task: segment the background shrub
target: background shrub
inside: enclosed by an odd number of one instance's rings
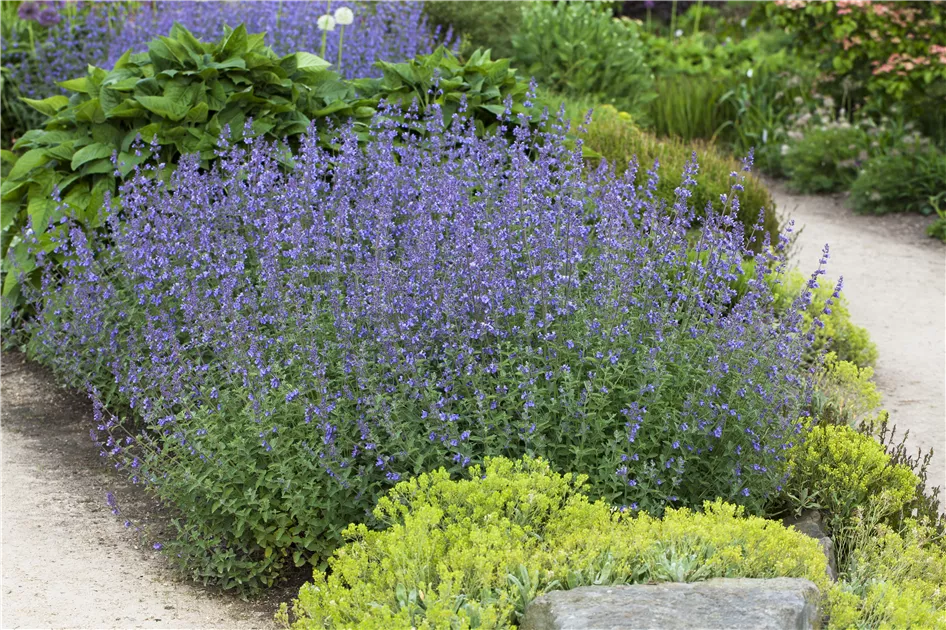
[[[628,21],[614,19],[609,10],[591,2],[569,2],[553,3],[535,2],[524,6],[520,31],[511,39],[520,72],[536,79],[541,87],[562,95],[592,99],[596,102],[612,104],[636,117],[644,113],[644,106],[652,97],[652,74],[645,61],[642,43],[636,27]]]
[[[592,585],[701,580],[716,577],[807,577],[827,590],[824,557],[813,540],[773,522],[757,518],[743,518],[740,508],[719,502],[706,504],[704,513],[668,509],[663,519],[616,513],[604,502],[591,503],[583,493],[583,477],[557,475],[543,461],[494,459],[487,462],[485,472],[474,466],[468,479],[454,481],[442,470],[399,484],[380,500],[374,515],[387,529],[379,532],[354,524],[345,531],[348,543],[332,556],[328,571],[316,570],[312,583],[304,585],[293,605],[294,629],[358,626],[368,628],[447,627],[507,627],[518,623],[531,599],[548,591]],[[285,608],[281,618],[289,625]]]
[[[325,557],[332,551],[345,524],[363,520],[377,496],[403,476],[446,465],[455,474],[488,456],[542,455],[559,470],[584,469],[596,497],[659,514],[666,506],[695,506],[718,496],[760,511],[785,476],[784,453],[797,441],[808,378],[800,361],[812,337],[799,327],[805,294],[793,312],[775,320],[764,270],[776,262],[768,253],[755,256],[757,273],[738,302],[730,285],[750,256],[731,207],[703,216],[700,240],[689,243],[695,217],[687,202],[695,165],[687,169],[672,210],[653,196],[658,178],[639,189],[632,178],[585,172],[579,148],[570,149],[560,122],[536,136],[523,113],[513,135],[479,136],[471,123],[441,131],[442,113],[433,110],[423,122],[379,117],[365,146],[348,127],[337,138],[338,151],[323,150],[315,134],[303,138],[291,173],[284,172],[285,152],[256,139],[230,150],[209,174],[191,156],[166,184],[143,173],[121,187],[125,225],[113,223],[106,246],[73,225],[58,250],[71,263],[47,275],[37,318],[28,328],[31,355],[57,369],[72,383],[93,382],[101,402],[126,403],[141,417],[112,418],[102,409],[102,442],[115,463],[181,513],[174,540],[165,542],[170,555],[197,576],[233,587],[269,584],[287,564]],[[735,177],[729,198],[734,207],[740,184]],[[419,124],[432,131],[424,137],[410,131]]]
[[[867,149],[868,139],[865,133],[857,127],[846,125],[829,127],[812,130],[800,140],[790,145],[782,163],[790,179],[789,185],[793,190],[803,193],[817,193],[836,192],[848,189],[857,176],[858,168],[868,157]]]
[[[946,154],[935,148],[930,147],[911,150],[900,149],[868,159],[851,186],[851,201],[855,210],[864,213],[883,214],[893,212],[915,212],[927,215],[934,213],[936,208],[946,205]]]
[[[661,199],[673,199],[675,190],[680,186],[685,165],[696,154],[700,168],[695,177],[697,184],[689,201],[700,216],[708,205],[718,209],[722,208],[721,196],[728,194],[731,186],[731,173],[742,169],[739,161],[724,155],[708,143],[688,142],[675,138],[659,138],[636,127],[628,114],[606,105],[595,108],[591,121],[584,136],[586,147],[605,158],[618,174],[623,174],[635,157],[639,166],[635,182],[644,185],[648,176],[645,171],[651,168],[657,160],[660,165],[660,180],[656,192]],[[737,217],[749,235],[757,224],[760,211],[764,210],[763,230],[774,243],[778,240],[779,230],[775,204],[769,191],[758,178],[749,175],[743,184]],[[581,116],[584,103],[579,102],[569,107],[575,118]],[[762,235],[756,234],[752,249],[760,252],[762,245]]]
[[[450,30],[460,41],[460,53],[465,54],[477,49],[490,49],[494,58],[513,58],[512,37],[520,30],[523,2],[500,2],[480,0],[471,0],[460,2],[449,0],[424,1],[424,11],[433,26],[439,27],[442,34]]]
[[[923,132],[946,142],[946,115],[941,105],[946,90],[946,8],[935,2],[878,2],[862,3],[841,1],[817,3],[769,3],[759,7],[775,25],[788,31],[798,52],[816,59],[828,74],[826,87],[833,86],[836,96],[857,105],[865,102],[874,112],[885,112],[895,103],[907,110],[907,115],[921,123]]]

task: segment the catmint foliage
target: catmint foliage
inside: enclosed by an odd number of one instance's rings
[[[698,165],[689,163],[672,205],[656,198],[657,164],[642,187],[635,184],[636,163],[621,177],[604,167],[589,173],[562,120],[547,120],[539,130],[507,117],[501,129],[484,137],[458,113],[449,129],[435,110],[400,121],[379,114],[365,146],[350,127],[337,130],[337,152],[327,153],[314,130],[303,139],[287,173],[287,149],[256,140],[220,148],[221,158],[209,172],[188,156],[168,181],[138,173],[121,186],[122,214],[112,213],[108,238],[95,240],[74,226],[51,254],[67,262],[46,275],[29,328],[31,354],[92,391],[103,455],[181,514],[166,549],[195,575],[231,586],[268,585],[289,563],[327,557],[348,522],[368,521],[376,497],[404,477],[443,466],[456,475],[488,456],[542,456],[558,470],[588,474],[591,492],[619,506],[659,514],[668,506],[698,507],[718,497],[757,513],[785,479],[785,452],[802,439],[800,419],[810,395],[810,376],[801,365],[813,335],[801,325],[820,267],[794,304],[776,319],[766,273],[783,271],[785,239],[755,255],[747,248],[738,213],[739,174],[721,212],[708,208],[694,240],[694,209],[688,203]],[[734,284],[750,259],[754,270],[738,300]]]

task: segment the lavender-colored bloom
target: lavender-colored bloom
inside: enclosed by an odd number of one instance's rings
[[[17,11],[18,17],[23,20],[38,20],[41,10],[39,3],[31,1],[21,3]]]
[[[55,8],[49,7],[42,10],[39,14],[37,20],[42,27],[50,27],[58,24],[61,20],[60,13]]]
[[[381,112],[364,146],[353,128],[317,130],[302,138],[290,173],[280,151],[260,139],[223,149],[216,168],[207,172],[193,156],[185,157],[167,185],[144,168],[121,185],[122,222],[113,211],[107,240],[97,240],[74,226],[56,246],[65,263],[32,297],[39,316],[28,324],[32,354],[82,384],[92,375],[111,381],[148,429],[118,453],[108,453],[131,426],[96,404],[98,438],[105,453],[169,504],[187,508],[179,536],[224,537],[228,548],[253,557],[255,537],[212,528],[222,517],[199,518],[205,503],[176,480],[201,479],[207,488],[224,488],[255,466],[260,478],[285,480],[293,488],[268,491],[266,513],[304,523],[313,538],[337,541],[339,533],[329,520],[360,520],[382,490],[422,465],[459,470],[490,455],[539,454],[561,471],[591,472],[592,491],[614,503],[659,512],[670,502],[693,507],[718,496],[758,509],[784,478],[786,445],[797,441],[810,379],[801,359],[813,339],[801,321],[811,290],[803,292],[784,316],[776,319],[767,274],[785,262],[767,246],[753,256],[732,211],[738,203],[735,189],[727,197],[728,207],[701,218],[701,238],[690,241],[696,215],[687,202],[698,166],[690,162],[671,206],[656,198],[656,165],[647,185],[635,186],[636,162],[619,178],[605,168],[587,173],[579,147],[565,141],[565,122],[553,120],[540,132],[504,119],[500,133],[483,137],[463,118],[446,130],[438,110],[399,121]],[[745,294],[738,298],[734,285],[750,256],[756,263]],[[338,151],[320,149],[318,131],[336,135]],[[326,496],[334,508],[326,519]]]

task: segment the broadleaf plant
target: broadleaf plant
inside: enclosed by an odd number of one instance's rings
[[[480,131],[492,131],[508,106],[513,116],[524,113],[528,85],[518,80],[508,60],[492,61],[488,52],[477,51],[464,63],[445,48],[403,63],[378,62],[384,78],[342,80],[324,59],[304,51],[280,57],[263,44],[263,34],[251,34],[241,25],[216,42],[201,42],[180,24],[175,24],[168,37],[157,37],[144,53],[125,53],[110,71],[89,65],[87,75],[58,84],[74,94],[24,101],[49,118],[43,128],[26,132],[13,147],[19,153],[2,185],[3,220],[0,253],[3,257],[3,322],[21,302],[20,282],[38,283],[35,256],[22,238],[23,229],[31,228],[43,253],[54,257],[56,228],[66,216],[91,230],[104,225],[106,196],[116,197],[118,182],[151,157],[166,165],[161,175],[167,177],[182,154],[198,153],[203,169],[215,161],[221,139],[234,143],[247,135],[295,144],[315,120],[331,119],[332,124],[318,124],[322,145],[330,148],[333,127],[350,122],[361,143],[368,140],[368,125],[381,99],[407,107],[416,100],[421,108],[438,102],[448,120],[464,100]]]

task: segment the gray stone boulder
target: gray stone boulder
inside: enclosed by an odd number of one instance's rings
[[[833,541],[823,530],[821,515],[817,510],[806,510],[798,517],[788,517],[782,520],[785,527],[793,527],[800,532],[817,540],[821,545],[828,562],[827,574],[832,581],[837,581],[837,566],[835,549]]]
[[[819,590],[810,580],[793,578],[757,579],[737,578],[733,579],[714,579],[703,582],[647,584],[603,587],[583,587],[567,591],[553,591],[535,599],[527,609],[521,630],[803,630],[819,627]]]

